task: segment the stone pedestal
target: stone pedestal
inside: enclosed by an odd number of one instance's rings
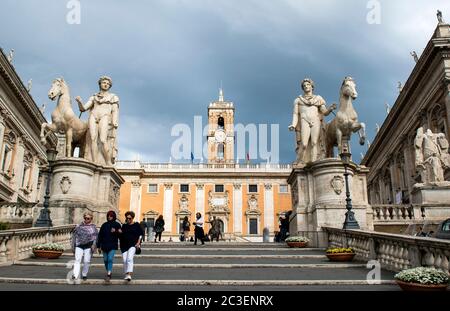
[[[450,182],[447,181],[434,184],[425,185],[423,184],[416,184],[412,192],[412,202],[415,207],[419,207],[423,211],[421,212],[424,216],[424,219],[431,221],[441,221],[446,219],[450,217]],[[416,214],[414,218],[419,218]],[[416,208],[414,209],[416,212]]]
[[[125,181],[113,167],[105,167],[94,164],[84,159],[78,158],[60,158],[53,163],[52,170],[52,177],[50,189],[50,215],[54,226],[69,224],[79,224],[83,219],[83,213],[89,210],[94,214],[94,223],[99,225],[106,221],[106,213],[110,210],[119,211],[119,199],[120,187]]]
[[[326,247],[328,242],[324,233],[321,227],[331,227],[342,228],[345,218],[346,213],[344,167],[341,160],[333,158],[329,158],[312,163],[302,168],[294,168],[288,180],[292,190],[293,210],[291,217],[290,234],[294,235],[298,234],[308,236],[312,241],[311,246],[320,247]],[[373,219],[372,210],[368,202],[367,189],[366,183],[368,171],[366,167],[361,166],[351,163],[348,169],[349,175],[349,180],[353,211],[361,229],[373,230]]]

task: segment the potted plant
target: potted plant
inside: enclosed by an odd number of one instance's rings
[[[290,236],[292,237],[288,237],[285,241],[289,247],[301,247],[299,248],[306,247],[308,243],[309,242],[311,241],[306,237],[302,236]]]
[[[328,248],[326,251],[326,255],[330,261],[352,261],[356,253],[355,253],[353,248]]]
[[[56,243],[45,243],[43,244],[38,244],[34,245],[32,249],[35,256],[37,257],[51,259],[55,259],[60,257],[64,251],[64,248],[60,245]]]
[[[407,269],[402,271],[398,273],[394,276],[398,285],[405,291],[445,291],[448,285],[449,281],[449,277],[447,273],[442,270],[434,268],[426,267],[415,267],[417,268]]]

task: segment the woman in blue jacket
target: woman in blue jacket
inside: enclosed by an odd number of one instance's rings
[[[120,223],[116,221],[116,213],[113,211],[109,211],[107,214],[107,221],[101,226],[100,231],[98,236],[97,245],[98,249],[103,252],[103,256],[105,267],[107,272],[106,281],[110,281],[112,272],[114,256],[116,251],[118,247],[119,236],[122,232]]]

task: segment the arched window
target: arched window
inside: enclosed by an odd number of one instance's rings
[[[218,159],[223,159],[224,157],[224,145],[225,144],[221,143],[219,145],[218,143],[218,148],[217,155]]]
[[[223,117],[219,117],[218,120],[218,128],[220,129],[224,129],[224,119]]]

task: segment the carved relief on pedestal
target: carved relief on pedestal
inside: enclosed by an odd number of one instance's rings
[[[68,176],[63,176],[59,184],[60,184],[61,190],[64,193],[62,194],[67,194],[71,186],[72,182]]]
[[[117,206],[118,201],[119,199],[120,191],[120,187],[112,182],[110,182],[109,196],[108,200],[110,201],[113,206]]]
[[[330,183],[330,184],[332,188],[335,192],[336,194],[340,195],[344,186],[344,180],[342,176],[334,176]]]

